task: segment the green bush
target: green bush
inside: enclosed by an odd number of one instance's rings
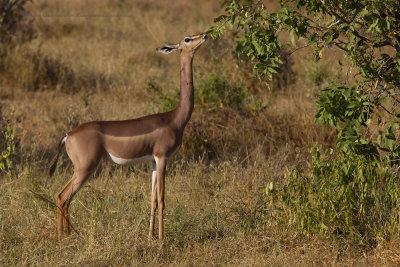
[[[270,79],[277,72],[282,61],[279,53],[282,49],[281,37],[285,32],[290,39],[291,53],[307,46],[313,47],[313,56],[316,61],[321,59],[324,49],[334,47],[341,53],[345,61],[344,65],[337,57],[337,69],[348,68],[349,79],[335,83],[333,77],[326,77],[328,66],[322,67],[308,77],[311,82],[319,87],[331,81],[317,96],[317,121],[337,129],[337,156],[331,152],[322,154],[314,148],[310,171],[305,171],[299,166],[290,174],[287,182],[279,193],[270,186],[266,191],[270,197],[277,193],[286,212],[279,215],[283,220],[291,222],[308,234],[315,232],[347,238],[360,245],[371,245],[380,237],[389,237],[393,234],[398,234],[398,220],[397,199],[399,194],[398,175],[400,156],[400,116],[398,110],[398,92],[400,88],[400,46],[397,34],[400,30],[400,24],[397,17],[400,7],[396,1],[344,1],[282,0],[278,9],[271,9],[264,5],[262,1],[244,0],[224,1],[225,13],[214,19],[215,25],[209,28],[210,35],[214,38],[219,38],[228,30],[234,30],[237,43],[236,54],[238,58],[251,60],[260,77]]]
[[[314,147],[312,153],[311,171],[306,172],[300,165],[289,174],[283,189],[272,194],[269,190],[265,190],[271,197],[275,194],[281,201],[284,212],[280,213],[280,219],[289,222],[299,228],[306,235],[317,233],[328,236],[341,237],[355,244],[368,247],[373,245],[382,238],[389,238],[394,234],[398,234],[399,226],[398,199],[400,191],[399,180],[398,176],[392,173],[392,169],[381,162],[353,153],[342,153],[334,157],[332,149],[325,151],[322,155],[318,148]]]
[[[195,92],[195,99],[196,103],[203,104],[210,106],[227,106],[238,109],[242,109],[248,101],[248,92],[246,88],[242,85],[236,82],[231,82],[225,77],[214,72],[209,75],[206,79],[200,81]]]
[[[205,107],[228,106],[240,110],[244,109],[249,102],[249,94],[247,89],[240,83],[230,81],[224,76],[214,72],[209,74],[207,78],[200,80],[195,86],[194,92],[195,96],[194,98],[195,104]],[[179,100],[179,91],[176,90],[172,93],[163,94],[155,96],[155,105],[161,109],[161,111],[167,111],[177,107]],[[154,86],[150,82],[148,86],[149,87]]]

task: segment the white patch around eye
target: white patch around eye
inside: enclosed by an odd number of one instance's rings
[[[129,159],[120,158],[113,155],[107,152],[106,153],[106,154],[110,160],[117,164],[122,165],[131,164],[141,162],[152,160],[154,160],[154,157],[151,155],[147,155],[140,157]]]

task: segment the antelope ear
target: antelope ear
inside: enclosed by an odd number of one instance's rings
[[[157,52],[158,51],[164,54],[168,54],[174,51],[175,50],[180,50],[180,45],[178,44],[174,44],[176,45],[165,45],[161,47],[157,48]]]

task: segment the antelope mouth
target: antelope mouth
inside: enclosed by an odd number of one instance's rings
[[[202,36],[199,43],[198,44],[194,49],[195,50],[204,43],[207,39],[207,35],[204,33],[201,34]]]

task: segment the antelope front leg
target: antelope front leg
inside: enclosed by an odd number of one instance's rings
[[[155,214],[155,211],[157,207],[157,193],[156,189],[157,183],[156,161],[154,161],[153,164],[152,178],[151,205],[151,213],[150,224],[149,235],[149,239],[150,241],[153,237],[154,225]]]
[[[164,203],[164,190],[165,178],[166,162],[166,158],[159,158],[157,164],[157,182],[158,200],[159,220],[159,239],[163,241],[164,233],[163,217]]]

